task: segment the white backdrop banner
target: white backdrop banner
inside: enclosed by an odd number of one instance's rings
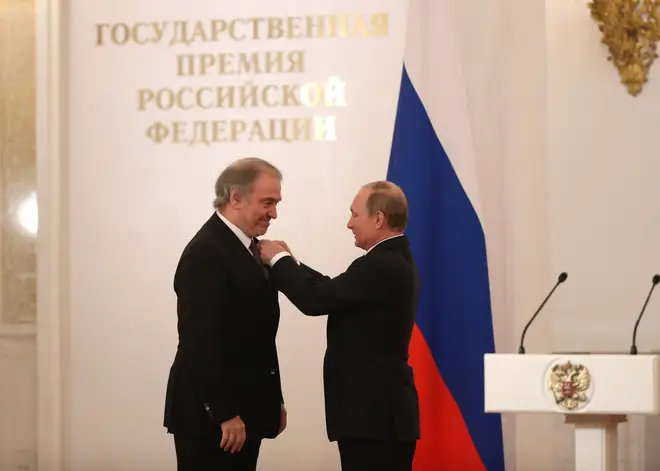
[[[67,216],[69,279],[69,346],[65,392],[66,469],[70,471],[175,470],[173,442],[162,426],[166,378],[176,347],[176,314],[172,278],[181,250],[212,212],[213,183],[224,166],[241,157],[256,156],[267,159],[284,171],[283,201],[268,236],[287,240],[297,257],[331,276],[340,273],[359,254],[345,225],[354,193],[366,182],[385,178],[400,80],[408,1],[395,0],[293,0],[279,3],[270,0],[157,2],[150,0],[70,0],[67,14],[69,42],[68,199]],[[289,412],[289,427],[283,436],[263,444],[260,471],[339,470],[338,454],[325,435],[321,370],[325,341],[325,320],[306,318],[282,298],[282,319],[278,340],[285,398]]]

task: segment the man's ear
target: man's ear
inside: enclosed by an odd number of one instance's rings
[[[230,198],[229,199],[229,203],[232,207],[236,208],[241,205],[243,199],[239,192],[234,188],[230,188],[229,193]]]
[[[375,216],[376,216],[375,220],[377,228],[379,229],[383,227],[386,219],[384,213],[381,211],[377,211]]]

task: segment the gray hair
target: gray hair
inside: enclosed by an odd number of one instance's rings
[[[265,160],[253,157],[248,157],[234,162],[224,169],[218,178],[215,185],[215,198],[212,205],[216,209],[221,210],[229,204],[232,189],[238,192],[241,196],[245,196],[251,193],[254,182],[262,173],[266,172],[272,174],[281,180],[283,175],[276,167]]]

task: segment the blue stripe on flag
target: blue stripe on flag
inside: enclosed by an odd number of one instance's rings
[[[504,471],[503,442],[500,415],[484,413],[484,354],[494,352],[494,338],[490,303],[489,282],[484,232],[478,217],[433,127],[429,117],[404,67],[387,179],[401,186],[407,196],[410,209],[410,219],[406,233],[410,240],[421,277],[420,302],[417,315],[417,324],[431,351],[433,358],[446,385],[459,407],[478,453],[488,471]],[[442,86],[441,82],[431,86]]]

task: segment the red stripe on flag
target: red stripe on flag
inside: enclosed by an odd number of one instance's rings
[[[445,384],[422,334],[415,324],[410,347],[410,363],[414,370],[414,376],[419,398],[420,412],[421,438],[418,442],[413,467],[414,471],[487,471],[478,454],[461,413],[454,399]]]

